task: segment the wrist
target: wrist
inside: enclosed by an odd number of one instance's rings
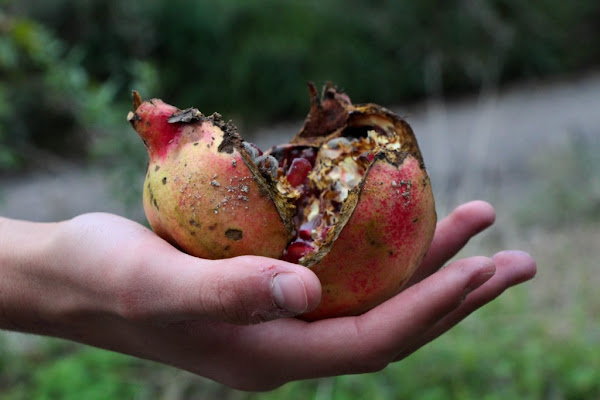
[[[51,282],[45,281],[46,267],[50,259],[49,245],[56,228],[57,223],[37,223],[0,217],[0,329],[14,330],[30,333],[41,333],[46,334],[51,324],[46,311],[50,306],[47,290]]]
[[[48,336],[54,336],[112,349],[122,341],[127,342],[130,335],[122,334],[128,329],[127,321],[119,315],[119,292],[116,288],[121,273],[115,231],[118,227],[105,223],[103,216],[87,215],[56,223],[38,223],[0,218],[0,329],[4,329]]]

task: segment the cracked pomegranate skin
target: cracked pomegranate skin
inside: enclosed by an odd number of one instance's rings
[[[361,314],[397,294],[419,265],[431,241],[433,233],[431,219],[435,220],[434,204],[429,180],[414,157],[407,155],[397,167],[381,160],[375,162],[370,171],[357,206],[348,222],[328,254],[312,268],[322,282],[323,290],[320,307],[302,317],[309,320],[317,320],[333,316],[354,315]],[[398,182],[411,182],[411,188]]]
[[[247,255],[260,255],[299,263],[312,269],[320,279],[323,289],[321,304],[316,309],[299,317],[310,320],[362,314],[398,293],[420,264],[432,240],[436,222],[435,207],[431,185],[413,132],[406,122],[385,108],[373,104],[353,105],[347,96],[328,84],[320,98],[311,84],[311,109],[302,129],[288,144],[274,147],[264,153],[242,139],[233,125],[224,122],[219,115],[205,116],[195,109],[180,110],[157,99],[142,102],[138,94],[134,93],[134,110],[127,118],[146,144],[150,159],[144,187],[143,204],[149,223],[157,234],[187,253],[204,258],[216,259]]]

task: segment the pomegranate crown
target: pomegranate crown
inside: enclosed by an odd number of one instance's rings
[[[179,135],[181,131],[180,126],[169,121],[173,115],[181,111],[177,108],[165,103],[159,99],[153,99],[143,102],[138,92],[134,90],[132,94],[133,104],[133,111],[129,112],[127,119],[143,141],[151,157],[155,155],[164,155],[169,147]]]

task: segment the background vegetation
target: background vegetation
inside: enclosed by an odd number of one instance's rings
[[[258,123],[302,117],[308,108],[306,81],[321,83],[329,79],[348,91],[357,102],[372,101],[382,104],[394,104],[437,93],[461,93],[509,81],[575,72],[600,64],[600,4],[596,1],[558,2],[554,0],[414,1],[372,0],[291,1],[181,0],[148,0],[141,2],[110,0],[31,0],[5,1],[0,16],[0,168],[14,170],[56,155],[82,159],[100,137],[123,132],[122,111],[134,87],[146,97],[161,97],[182,107],[195,106],[207,113],[217,111],[250,129]],[[108,153],[121,150],[114,145]]]
[[[46,168],[55,160],[69,159],[80,165],[114,164],[122,182],[115,189],[125,197],[133,194],[126,181],[146,162],[143,148],[124,120],[132,87],[147,97],[161,97],[182,107],[195,106],[207,113],[217,110],[249,132],[265,124],[302,118],[307,108],[306,81],[333,81],[348,91],[357,102],[368,101],[392,105],[428,97],[451,97],[475,91],[493,90],[507,83],[573,74],[600,67],[600,3],[594,0],[563,2],[551,0],[372,1],[237,1],[147,0],[140,2],[109,0],[0,0],[0,172],[7,176]],[[461,256],[492,253],[499,248],[530,248],[541,267],[535,283],[511,291],[426,348],[379,373],[296,382],[266,394],[241,393],[172,368],[59,340],[0,334],[0,400],[41,399],[294,399],[600,399],[600,338],[600,299],[597,295],[600,204],[600,135],[596,132],[574,133],[567,146],[534,153],[526,166],[532,182],[530,190],[497,205],[506,216],[499,227],[471,243]]]

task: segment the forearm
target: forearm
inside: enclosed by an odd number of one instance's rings
[[[0,329],[14,330],[31,333],[52,334],[55,328],[52,316],[58,305],[56,301],[60,292],[60,283],[55,274],[55,266],[49,252],[59,223],[38,223],[16,220],[0,217]]]
[[[15,220],[0,217],[0,328],[28,332],[35,332],[43,330],[43,326],[47,323],[41,311],[43,299],[43,291],[40,287],[39,275],[44,263],[44,250],[56,224],[37,223]]]

